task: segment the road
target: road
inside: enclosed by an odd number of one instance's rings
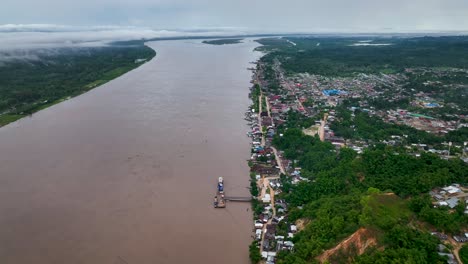
[[[269,179],[264,177],[262,177],[263,179],[263,186],[262,190],[266,190],[268,188],[270,191],[270,195],[271,201],[270,199],[270,204],[272,208],[272,216],[263,227],[263,229],[260,247],[260,255],[263,251],[263,246],[266,230],[267,230],[266,227],[271,224],[272,221],[274,217],[276,217],[275,198],[275,194],[273,188],[272,189],[269,183]]]
[[[273,147],[271,147],[273,151],[277,162],[279,167],[282,174],[286,174],[285,170],[282,163],[281,159],[278,154],[278,152],[275,147],[271,146]]]
[[[262,101],[263,93],[261,93],[259,97],[259,105],[258,120],[258,124],[260,129],[262,133],[262,135],[261,146],[265,147],[266,143],[265,137],[262,125],[262,119],[261,115],[262,111]]]
[[[318,131],[320,140],[323,141],[325,140],[324,135],[325,137],[324,133],[324,129],[326,128],[324,128],[326,124],[326,122],[328,115],[329,114],[325,113],[324,116],[323,120],[321,120],[321,124]]]
[[[271,118],[271,114],[270,109],[270,104],[267,97],[265,96],[266,103],[268,116]],[[274,124],[273,119],[271,119],[272,123],[272,126],[274,126]]]
[[[263,225],[263,229],[260,246],[260,255],[263,250],[263,246],[266,230],[266,226],[271,224],[273,218],[276,217],[275,198],[275,194],[273,189],[269,183],[269,179],[275,179],[279,178],[278,176],[274,177],[266,177],[262,175],[262,184],[261,197],[264,197],[267,189],[269,190],[271,199],[270,202],[272,209],[272,217],[268,220],[266,224]],[[263,96],[262,91],[259,97],[259,108],[258,119],[259,127],[262,128],[261,116],[262,110],[262,100],[264,99],[266,103],[267,112],[269,117],[271,118],[270,105],[266,96]],[[285,174],[285,169],[284,171],[283,165],[277,151],[275,147],[271,147],[274,153],[277,162],[280,169],[281,173]],[[264,147],[266,142],[265,136],[262,132],[262,139],[261,143]],[[273,119],[272,124],[274,127]]]
[[[459,256],[459,252],[462,246],[462,244],[457,242],[451,237],[449,236],[448,238],[449,242],[453,247],[453,254],[455,257],[458,263],[463,263],[460,258]]]

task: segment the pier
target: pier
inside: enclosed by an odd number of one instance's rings
[[[226,196],[224,199],[227,201],[240,202],[250,202],[252,199],[252,197],[230,197]]]

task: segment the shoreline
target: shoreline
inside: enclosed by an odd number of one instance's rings
[[[79,96],[97,88],[126,74],[136,69],[155,58],[157,56],[157,52],[148,45],[144,44],[144,46],[152,50],[153,54],[147,58],[139,58],[134,61],[134,64],[129,64],[126,66],[122,66],[114,68],[107,72],[118,73],[115,75],[108,79],[101,79],[99,78],[83,86],[82,85],[83,90],[75,94],[71,94],[58,99],[54,100],[50,102],[47,100],[43,102],[36,102],[31,105],[31,113],[10,113],[6,112],[0,115],[0,128],[4,127],[10,124],[27,117],[32,117],[36,113],[55,105],[59,104],[68,100]],[[103,73],[101,78],[107,73]]]
[[[225,47],[225,51],[208,45],[200,50],[198,42],[175,41],[171,42],[150,42],[149,46],[158,51],[158,57],[146,65],[92,92],[46,110],[29,119],[15,123],[2,130],[0,144],[4,158],[1,171],[8,185],[4,192],[9,198],[0,210],[7,211],[12,223],[2,241],[12,240],[11,251],[5,253],[5,257],[24,264],[34,258],[36,263],[50,263],[50,259],[75,259],[82,262],[111,263],[117,255],[132,263],[150,261],[162,263],[250,263],[247,248],[251,241],[252,215],[247,203],[229,203],[227,209],[216,211],[211,205],[214,181],[220,175],[225,179],[228,195],[249,196],[246,159],[250,142],[244,133],[248,130],[242,115],[251,102],[248,97],[251,75],[248,62],[256,60],[260,54],[252,51],[256,43]],[[24,210],[51,224],[45,228],[38,222],[33,223],[23,217]],[[22,241],[15,239],[33,231],[37,233],[37,240]],[[40,251],[39,238],[42,243],[55,250],[45,257]],[[231,61],[215,75],[205,69]],[[16,249],[26,248],[27,254],[15,254]],[[165,244],[158,243],[157,237],[165,237]],[[86,254],[99,248],[100,255]],[[74,243],[61,243],[62,237]],[[218,253],[209,255],[207,248]],[[53,211],[42,211],[52,205]],[[8,208],[19,208],[12,213]],[[219,124],[213,130],[211,124]]]
[[[254,235],[249,248],[249,256],[252,263],[275,263],[277,254],[282,251],[291,251],[294,247],[292,240],[298,230],[297,223],[288,221],[288,214],[289,204],[280,196],[288,190],[283,188],[288,181],[286,177],[300,174],[300,168],[291,168],[288,160],[284,158],[284,153],[273,146],[273,140],[279,132],[278,126],[282,124],[282,120],[278,119],[278,106],[272,103],[272,95],[267,88],[264,77],[266,63],[260,57],[255,63],[256,67],[252,69],[254,73],[249,96],[253,102],[246,113],[246,118],[252,130],[246,134],[252,139],[251,156],[248,162],[250,169],[250,188],[252,197],[253,225]],[[284,136],[279,133],[279,137]]]
[[[261,58],[255,62],[255,68],[252,68],[253,74],[249,96],[252,102],[247,111],[245,120],[247,121],[252,131],[246,133],[252,139],[251,156],[248,162],[250,170],[250,191],[253,199],[251,205],[253,213],[253,220],[255,234],[252,242],[249,247],[249,255],[252,263],[257,263],[264,259],[268,259],[263,250],[263,246],[266,240],[267,229],[277,218],[275,200],[275,194],[279,194],[270,186],[275,183],[280,179],[281,175],[287,175],[278,156],[277,151],[271,144],[271,139],[276,131],[271,114],[268,99],[263,93],[259,76]]]

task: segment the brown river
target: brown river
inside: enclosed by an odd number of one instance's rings
[[[148,264],[181,263],[248,263],[248,246],[251,241],[253,222],[249,203],[228,203],[226,209],[213,209],[213,203],[218,176],[225,177],[226,195],[249,196],[249,179],[246,159],[250,157],[249,138],[245,135],[248,128],[243,118],[250,102],[248,96],[251,74],[247,69],[261,54],[252,51],[258,45],[250,39],[241,44],[218,46],[203,44],[198,40],[148,42],[158,55],[150,62],[92,91],[49,108],[0,129],[0,264]]]

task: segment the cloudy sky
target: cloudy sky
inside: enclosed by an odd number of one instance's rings
[[[304,0],[2,0],[0,11],[0,24],[53,24],[83,26],[96,26],[101,25],[150,27],[156,29],[170,29],[174,30],[185,29],[230,28],[238,30],[265,31],[310,31],[314,32],[333,31],[359,32],[378,31],[427,31],[468,30],[468,0]]]
[[[453,32],[449,34],[468,34],[468,0],[241,0],[1,0],[0,17],[0,59],[5,60],[6,54],[22,54],[31,50],[61,47],[94,46],[107,45],[110,41],[178,36],[251,34],[256,33],[384,33],[411,32],[426,33]]]

